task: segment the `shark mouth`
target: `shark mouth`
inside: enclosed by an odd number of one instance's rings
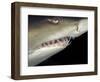
[[[58,46],[63,47],[64,47],[68,46],[71,42],[72,41],[72,37],[64,37],[62,38],[61,38],[53,40],[48,41],[40,44],[39,48],[42,49],[40,48],[51,47],[60,47]]]
[[[55,54],[61,51],[69,45],[71,44],[69,43],[71,43],[73,38],[71,37],[62,37],[62,38],[51,40],[41,43],[39,47],[38,45],[38,49],[34,50],[34,52],[30,53],[29,57],[28,55],[29,60],[28,64],[29,62],[29,66],[34,66],[40,63],[49,58]]]

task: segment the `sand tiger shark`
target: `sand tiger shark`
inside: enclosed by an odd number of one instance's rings
[[[35,24],[30,25],[29,23],[28,36],[28,66],[34,66],[40,63],[49,58],[57,53],[61,51],[69,45],[71,44],[71,39],[73,39],[80,36],[86,32],[88,31],[88,19],[86,18],[81,18],[73,17],[75,18],[69,17],[47,17],[42,20],[37,22],[37,24],[33,25]]]

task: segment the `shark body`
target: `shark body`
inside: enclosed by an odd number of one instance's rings
[[[49,58],[50,57],[59,52],[65,48],[69,45],[70,45],[70,42],[71,38],[74,38],[79,36],[88,31],[88,19],[86,18],[75,18],[77,19],[71,18],[57,17],[54,17],[50,18],[45,18],[44,20],[40,21],[39,21],[37,25],[29,25],[28,36],[28,65],[30,66],[34,66]]]

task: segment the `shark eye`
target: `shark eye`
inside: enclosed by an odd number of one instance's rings
[[[46,19],[49,20],[47,21],[53,24],[58,24],[62,22],[63,20],[63,18],[57,17],[53,17],[55,18],[50,18]]]
[[[52,22],[56,24],[59,23],[59,20],[55,19],[52,21]]]

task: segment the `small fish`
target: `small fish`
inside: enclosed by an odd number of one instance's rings
[[[33,25],[35,24],[29,24],[28,35],[28,65],[30,66],[34,66],[40,63],[54,55],[59,52],[65,48],[69,45],[70,45],[71,41],[71,38],[74,38],[79,36],[88,31],[88,19],[86,18],[78,18],[62,17],[47,17],[40,21],[37,21],[37,24]]]

